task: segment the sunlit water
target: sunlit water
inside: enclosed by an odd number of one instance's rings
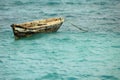
[[[120,0],[58,0],[60,1],[54,0],[1,0],[0,3],[0,80],[120,80]],[[48,18],[52,17],[64,17],[65,21],[59,30],[55,33],[39,34],[31,36],[32,37],[25,38],[18,40],[14,40],[14,36],[12,30],[10,26],[13,23],[20,23],[39,19]],[[88,30],[88,32],[84,32],[73,26],[71,23],[83,29]]]

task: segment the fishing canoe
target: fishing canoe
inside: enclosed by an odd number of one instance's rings
[[[40,33],[41,33],[56,32],[60,27],[64,21],[64,19],[62,18],[48,18],[50,19],[39,20],[28,22],[23,23],[19,24],[12,24],[11,27],[12,27],[15,38],[15,39],[19,39],[20,38],[29,36],[33,34]]]

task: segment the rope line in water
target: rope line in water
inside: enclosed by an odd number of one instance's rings
[[[70,23],[71,25],[82,31],[87,32],[89,31],[87,30],[85,30],[72,23]]]

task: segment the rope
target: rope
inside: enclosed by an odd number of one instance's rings
[[[87,32],[89,31],[87,30],[85,30],[72,23],[70,23],[71,25],[82,31]]]

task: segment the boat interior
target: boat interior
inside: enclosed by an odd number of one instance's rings
[[[30,28],[35,28],[47,26],[58,24],[64,21],[64,19],[62,18],[49,18],[51,19],[38,20],[30,22],[27,22],[19,24],[15,24],[13,25],[17,27]]]

